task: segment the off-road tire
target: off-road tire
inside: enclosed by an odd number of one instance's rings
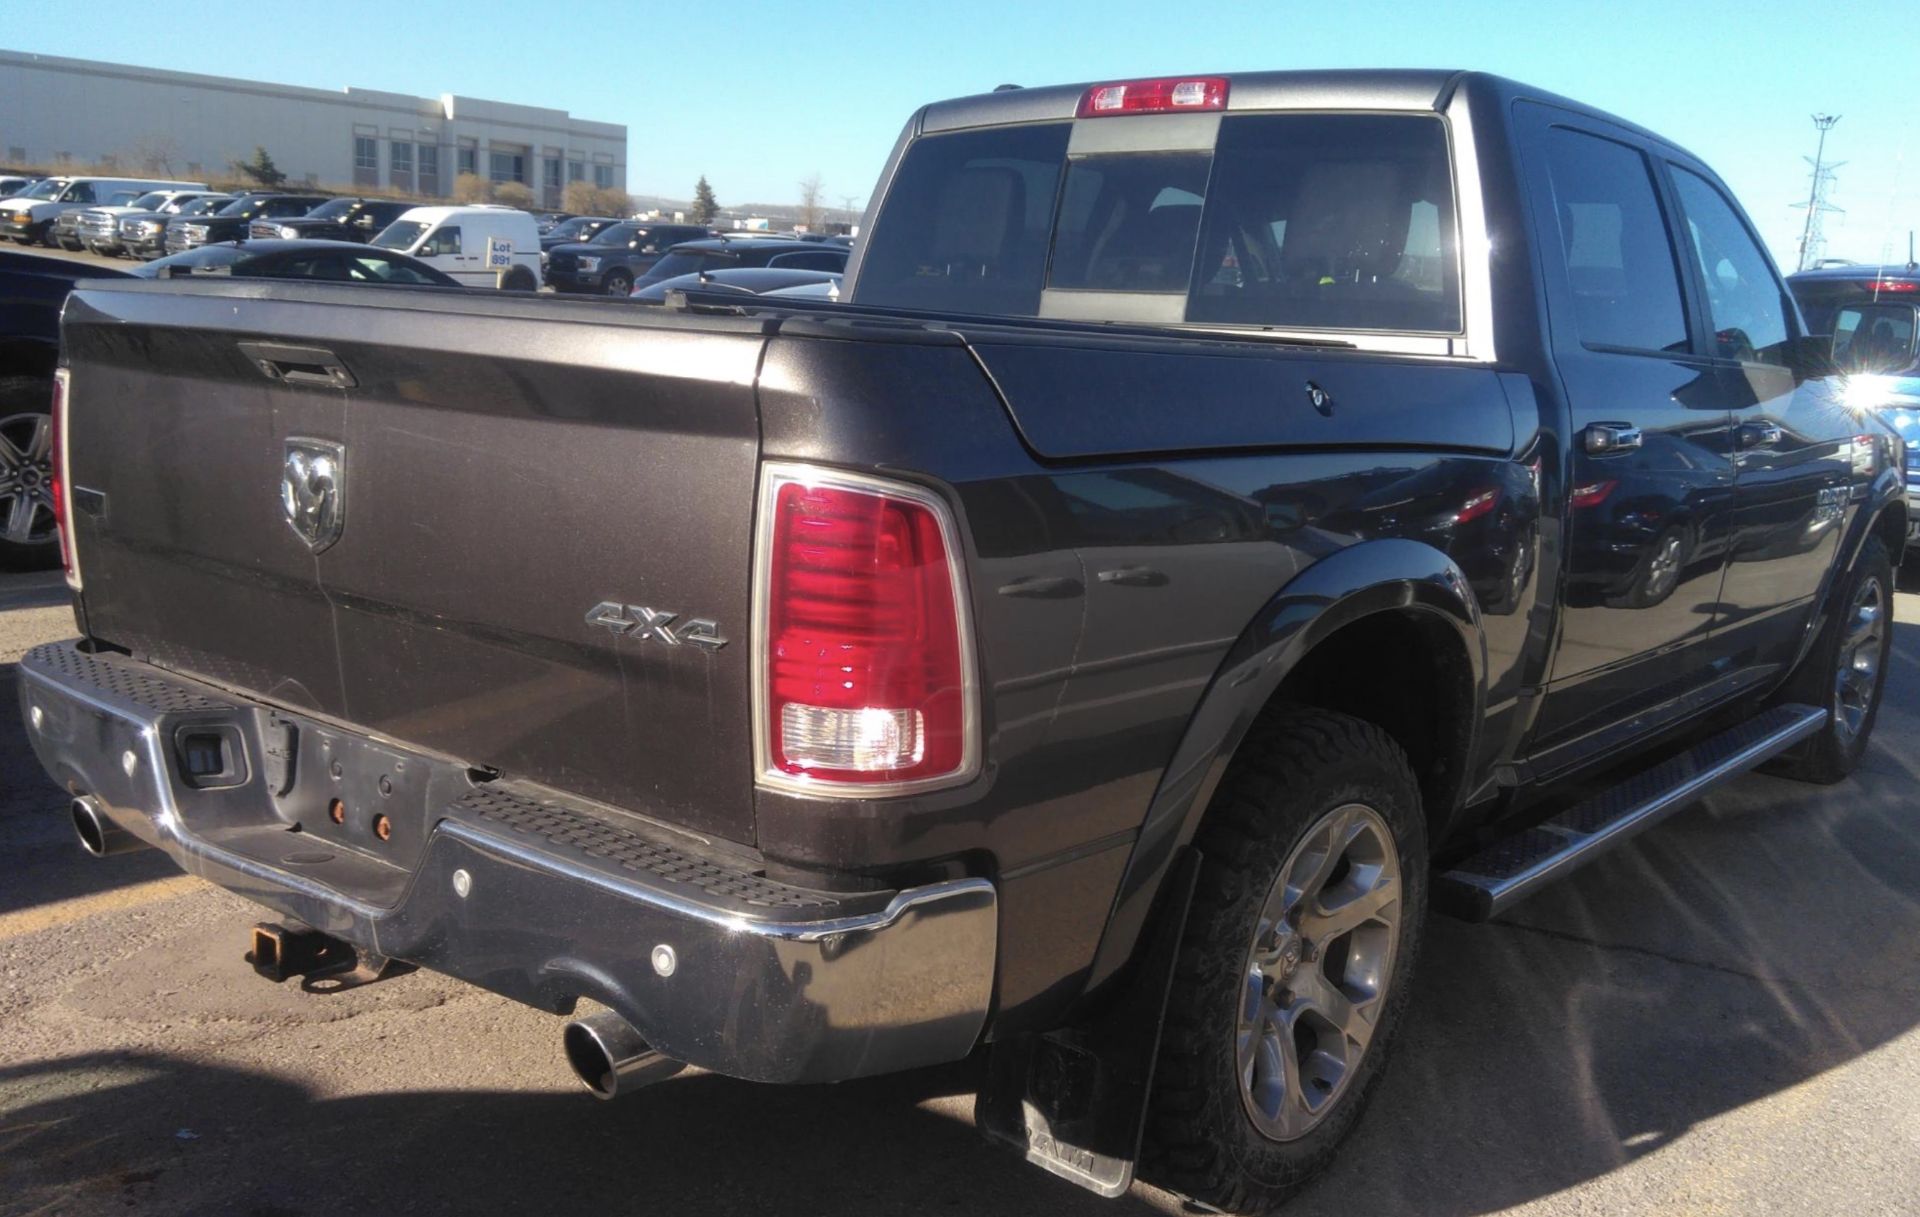
[[[1891,651],[1892,612],[1896,585],[1890,554],[1878,537],[1868,537],[1852,566],[1834,587],[1833,608],[1815,644],[1775,700],[1825,707],[1828,718],[1817,734],[1766,767],[1767,773],[1819,784],[1835,784],[1851,774],[1866,751],[1883,697]],[[1876,577],[1884,590],[1886,643],[1875,675],[1863,722],[1850,736],[1841,727],[1834,684],[1843,646],[1854,619],[1852,610],[1865,583]]]
[[[1291,708],[1268,712],[1248,735],[1195,836],[1204,863],[1183,937],[1155,1073],[1140,1170],[1142,1178],[1225,1212],[1256,1213],[1271,1210],[1324,1168],[1359,1118],[1389,1053],[1392,1035],[1408,1001],[1426,912],[1428,848],[1419,788],[1405,753],[1387,733],[1364,721],[1326,711]],[[1392,831],[1403,883],[1400,928],[1382,1013],[1353,1077],[1317,1125],[1293,1141],[1275,1141],[1262,1133],[1246,1110],[1236,1053],[1237,1020],[1253,929],[1280,869],[1305,833],[1333,809],[1355,802],[1374,808]]]

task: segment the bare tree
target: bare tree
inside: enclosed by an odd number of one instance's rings
[[[800,195],[801,227],[808,231],[815,231],[820,225],[822,210],[823,185],[820,174],[816,171],[798,183]]]
[[[128,151],[127,159],[130,164],[138,165],[141,171],[170,177],[174,173],[173,162],[181,156],[179,144],[173,136],[159,132],[150,132],[136,140]]]

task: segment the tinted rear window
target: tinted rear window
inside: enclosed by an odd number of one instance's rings
[[[973,131],[922,138],[915,143],[896,174],[863,264],[858,290],[860,303],[911,309],[1032,316],[1037,313],[1045,272],[1052,217],[1071,127],[1060,123]]]
[[[1248,114],[1223,118],[1215,151],[1066,154],[1071,124],[1047,124],[926,137],[916,142],[895,176],[856,287],[859,303],[934,311],[1036,315],[1044,293],[1117,292],[1182,297],[1188,322],[1304,329],[1459,332],[1461,309],[1453,189],[1445,126],[1437,116]]]

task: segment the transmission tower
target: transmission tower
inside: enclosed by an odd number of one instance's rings
[[[1798,270],[1804,270],[1817,261],[1824,251],[1823,216],[1830,213],[1844,214],[1843,210],[1828,202],[1828,194],[1834,183],[1836,170],[1847,162],[1839,162],[1829,165],[1824,161],[1824,146],[1827,134],[1839,120],[1841,116],[1814,114],[1812,119],[1819,133],[1816,157],[1804,158],[1812,168],[1810,194],[1806,204],[1795,204],[1796,208],[1804,207],[1807,213],[1799,254]]]

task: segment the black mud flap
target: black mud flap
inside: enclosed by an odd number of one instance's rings
[[[1187,913],[1199,872],[1200,854],[1189,848],[1167,877],[1153,928],[1121,993],[1093,1019],[1072,1027],[995,1042],[990,1049],[987,1079],[976,1101],[975,1124],[992,1141],[1021,1153],[1027,1161],[1104,1197],[1115,1198],[1127,1192],[1134,1177],[1166,1005]]]

